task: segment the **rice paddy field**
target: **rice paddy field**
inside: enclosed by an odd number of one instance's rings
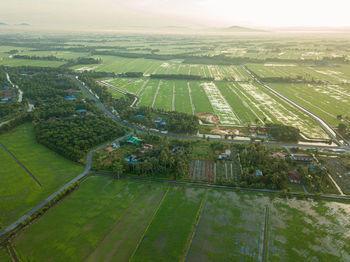
[[[9,66],[13,67],[24,66],[43,67],[51,67],[56,68],[61,66],[65,64],[65,62],[57,61],[51,61],[37,60],[17,59],[4,58],[0,59],[0,66]]]
[[[288,199],[262,193],[235,192],[230,190],[174,185],[164,183],[140,182],[126,179],[122,180],[99,176],[87,178],[76,191],[67,197],[29,227],[17,235],[12,243],[17,254],[23,261],[153,261],[261,261],[263,256],[269,261],[348,261],[350,257],[349,232],[350,227],[350,204],[346,203],[320,200],[306,200]]]
[[[321,81],[335,84],[346,83],[350,82],[349,65],[335,66],[330,66],[326,67],[322,66],[304,66],[293,64],[279,64],[273,63],[267,64],[249,64],[246,66],[258,76],[258,77],[263,78],[281,77],[286,78],[298,79],[302,78],[308,81]]]
[[[324,84],[278,84],[274,83],[268,85],[280,93],[296,102],[300,105],[314,113],[332,125],[337,126],[341,121],[337,119],[337,115],[350,116],[350,85]]]
[[[236,125],[263,124],[267,122],[280,123],[298,128],[308,137],[327,139],[328,135],[323,130],[315,121],[308,116],[282,100],[259,84],[247,82],[229,82],[217,81],[213,82],[193,81],[169,80],[142,79],[117,78],[109,83],[125,91],[136,94],[142,99],[138,106],[144,106],[171,111],[178,111],[193,114],[201,113],[204,114],[214,114],[218,116],[221,125]],[[346,97],[341,99],[345,101]],[[338,90],[335,92],[342,92]]]
[[[0,261],[5,262],[10,262],[12,261],[9,255],[8,254],[6,249],[5,248],[1,248],[0,251]]]
[[[3,228],[7,226],[48,196],[60,187],[83,171],[83,167],[62,157],[36,142],[33,127],[30,123],[26,123],[7,133],[0,136],[0,141],[24,166],[37,180],[37,182],[0,146],[0,177],[1,181],[0,190],[0,227]]]

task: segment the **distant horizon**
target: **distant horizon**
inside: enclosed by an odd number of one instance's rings
[[[66,0],[0,0],[0,12],[1,22],[12,25],[23,23],[27,23],[37,27],[50,27],[93,28],[145,26],[149,27],[160,26],[212,27],[221,27],[240,26],[261,29],[299,27],[319,27],[342,28],[350,27],[350,18],[347,13],[350,8],[350,3],[344,0],[322,1],[312,0],[306,1],[300,0],[288,1],[268,0],[264,1],[250,0],[240,2],[229,0],[177,0],[176,2],[168,0],[131,0],[127,1],[117,0],[101,0],[97,2],[93,0],[76,0],[72,1]]]

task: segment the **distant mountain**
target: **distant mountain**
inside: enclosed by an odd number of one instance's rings
[[[1,22],[0,21],[0,26],[4,26],[8,25],[8,24]]]
[[[30,24],[26,23],[22,23],[18,24],[15,24],[15,26],[30,26]]]
[[[236,32],[266,32],[263,30],[250,28],[238,26],[232,26],[230,27],[221,29],[225,31]]]
[[[238,32],[236,33],[245,32],[267,32],[264,30],[258,29],[245,27],[237,26],[229,26],[231,27],[219,28],[208,28],[207,30],[214,32],[222,32],[233,33]]]

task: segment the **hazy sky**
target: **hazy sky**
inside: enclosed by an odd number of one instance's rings
[[[92,26],[96,27],[123,26],[155,26],[184,25],[188,24],[212,26],[224,26],[237,25],[266,27],[295,26],[350,26],[350,0],[229,0],[0,0],[0,22],[15,23],[27,22],[34,25],[61,26],[71,25],[76,26]]]

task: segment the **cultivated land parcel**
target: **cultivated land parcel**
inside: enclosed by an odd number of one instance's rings
[[[34,131],[31,122],[18,127],[12,131],[6,134],[0,135],[0,143],[4,145],[9,152],[20,162],[20,164],[15,161],[10,154],[0,147],[0,176],[2,182],[0,188],[0,225],[3,229],[41,201],[47,197],[61,186],[83,171],[83,167],[62,157],[36,142],[34,136]],[[21,163],[27,170],[20,166]]]
[[[38,261],[83,261],[127,261],[130,257],[131,261],[178,261],[184,258],[188,261],[233,261],[240,260],[261,261],[264,247],[267,252],[267,261],[307,261],[310,257],[319,261],[345,261],[349,259],[350,249],[347,233],[350,228],[348,203],[307,200],[285,199],[261,193],[248,193],[196,187],[170,185],[166,183],[138,182],[126,179],[121,181],[106,177],[89,177],[81,185],[79,189],[56,206],[34,224],[16,237],[13,241],[14,247],[20,258]],[[268,238],[264,240],[264,230],[268,231]]]
[[[45,68],[41,71],[73,69],[77,72],[92,70],[96,75],[96,81],[102,81],[122,91],[107,89],[116,99],[125,98],[124,92],[139,97],[138,105],[166,111],[176,111],[194,115],[208,115],[219,120],[213,124],[203,123],[203,129],[209,125],[233,130],[250,126],[263,126],[268,123],[279,123],[298,128],[306,137],[326,140],[330,138],[317,122],[266,88],[262,82],[321,118],[334,128],[341,124],[346,125],[345,132],[350,130],[350,75],[349,36],[327,36],[326,45],[323,36],[272,36],[268,35],[212,36],[104,35],[102,42],[96,35],[89,36],[45,37],[38,43],[37,39],[27,36],[0,35],[0,66]],[[152,182],[139,182],[129,179],[119,180],[103,175],[87,177],[76,190],[56,204],[45,214],[10,239],[15,252],[22,261],[263,261],[350,261],[350,202],[287,198],[265,194]],[[32,124],[26,123],[0,136],[0,178],[0,230],[4,228],[83,171],[83,167],[62,157],[36,142]],[[347,194],[350,174],[345,159],[337,156],[331,161],[324,155],[318,158],[338,172],[332,174]],[[239,180],[238,160],[218,163],[218,177],[230,174],[230,180]],[[0,261],[11,261],[5,249],[0,246]],[[94,59],[91,63],[77,63],[79,58]],[[206,156],[206,151],[198,145],[198,155]],[[139,73],[139,77],[128,77],[126,72]],[[23,79],[31,79],[33,75],[23,74]],[[299,190],[303,185],[290,184]],[[74,119],[76,111],[66,119]],[[88,100],[86,93],[75,90],[81,94]],[[68,95],[63,85],[61,92]],[[46,102],[39,100],[37,107]],[[28,106],[25,98],[22,106]],[[191,162],[209,161],[198,159]]]

